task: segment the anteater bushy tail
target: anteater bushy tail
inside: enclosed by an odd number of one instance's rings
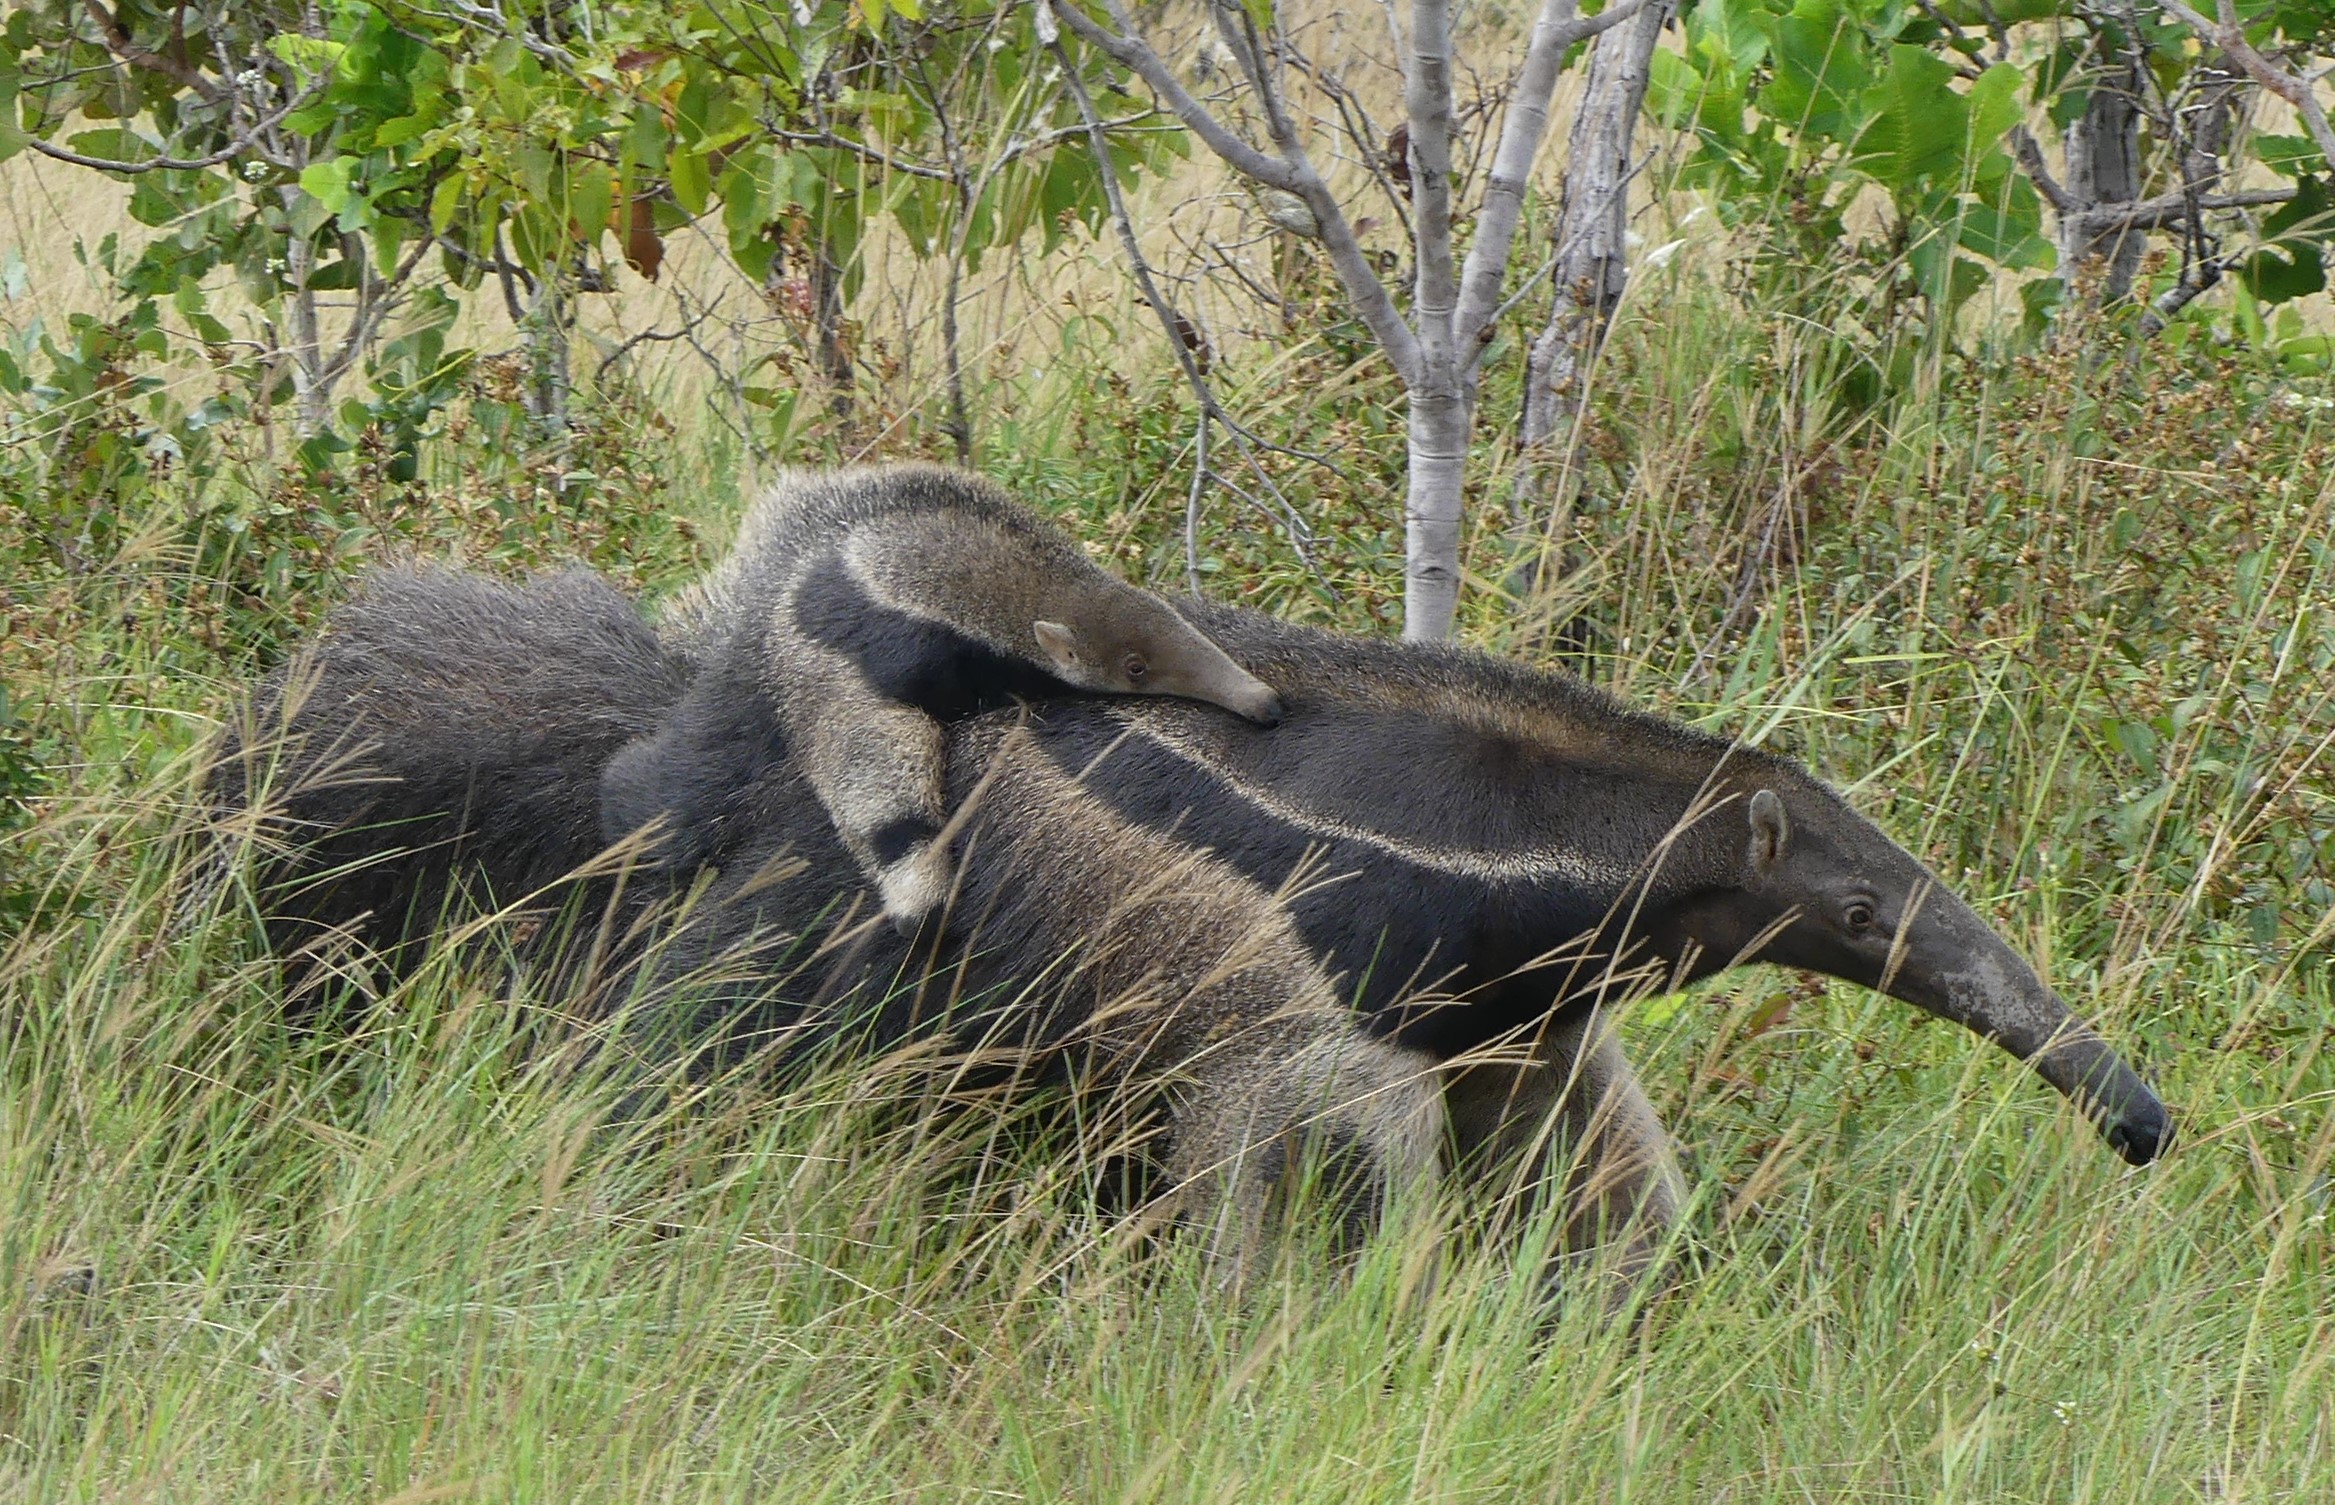
[[[643,622],[631,602],[601,579],[580,569],[513,584],[454,570],[401,566],[376,573],[312,643],[262,685],[223,743],[209,788],[222,839],[253,844],[252,871],[277,954],[298,957],[329,936],[348,935],[398,964],[433,930],[456,897],[500,907],[537,894],[558,903],[557,881],[600,851],[599,772],[615,750],[656,725],[682,693],[689,669]]]

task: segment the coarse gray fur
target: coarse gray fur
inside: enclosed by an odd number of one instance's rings
[[[1358,1209],[1458,1174],[1493,1218],[1511,1195],[1561,1197],[1572,1249],[1619,1241],[1625,1269],[1650,1264],[1682,1202],[1670,1143],[1609,1028],[1615,1006],[1752,960],[1779,961],[1868,984],[2001,1043],[2082,1107],[2126,1160],[2145,1164],[2171,1144],[2171,1118],[2139,1076],[1931,873],[1797,764],[1637,712],[1584,684],[1451,647],[1357,639],[1195,603],[1192,620],[1281,690],[1288,719],[1270,732],[1183,701],[1066,696],[970,716],[945,730],[946,790],[964,820],[949,925],[912,943],[865,923],[864,883],[791,754],[747,766],[722,753],[700,768],[701,839],[674,881],[700,884],[698,908],[650,962],[643,992],[673,995],[679,1034],[729,1050],[774,1040],[872,1047],[941,1035],[981,1054],[1047,1061],[1073,1077],[1154,1092],[1168,1107],[1177,1202],[1239,1279],[1261,1258],[1270,1191],[1312,1146],[1354,1168]],[[489,725],[534,694],[483,689],[451,702],[458,715],[400,719],[397,764],[422,769],[512,743]],[[502,860],[471,831],[535,811],[568,812],[589,797],[589,777],[564,765],[545,782],[477,766],[462,787],[500,790],[509,810],[469,802],[456,834],[473,865]],[[563,742],[612,717],[630,720],[671,689],[576,676],[550,714]],[[389,675],[476,671],[459,641],[408,666],[379,661]],[[545,653],[589,624],[560,618],[529,639]],[[370,664],[336,618],[343,662]],[[322,807],[311,812],[326,839],[350,840]],[[375,610],[361,627],[414,638]],[[494,673],[528,672],[524,654],[501,654]],[[390,802],[417,816],[430,800],[404,793]],[[437,882],[410,856],[386,865]],[[619,654],[591,672],[630,674]]]
[[[305,976],[314,948],[344,937],[395,963],[439,927],[456,897],[490,909],[531,902],[540,908],[604,903],[607,884],[584,891],[562,881],[601,849],[598,779],[609,759],[668,715],[688,683],[689,663],[662,644],[628,599],[591,571],[571,570],[514,583],[447,568],[411,565],[375,570],[321,632],[264,681],[221,738],[209,792],[226,843],[250,846],[273,946]]]
[[[992,484],[960,470],[910,465],[784,475],[746,516],[730,555],[668,612],[670,641],[703,670],[671,719],[619,758],[607,777],[605,834],[613,838],[657,818],[684,832],[701,824],[709,761],[742,774],[789,746],[846,845],[879,888],[887,916],[909,934],[940,905],[949,886],[942,723],[1013,699],[1074,690],[1190,697],[1269,725],[1282,714],[1277,696],[1159,598],[1099,570],[1071,540]]]

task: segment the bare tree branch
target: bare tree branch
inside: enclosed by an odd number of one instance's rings
[[[2231,0],[2217,0],[2218,20],[2209,20],[2182,0],[2157,0],[2162,9],[2223,50],[2240,67],[2266,89],[2293,105],[2331,167],[2335,167],[2335,131],[2309,80],[2286,71],[2256,50],[2244,35],[2244,28]]]
[[[1352,223],[1310,158],[1280,84],[1279,71],[1295,49],[1270,19],[1237,0],[1208,0],[1218,37],[1259,103],[1272,151],[1246,139],[1187,92],[1154,48],[1137,35],[1125,0],[1095,0],[1110,25],[1064,0],[1038,0],[1038,35],[1055,45],[1064,26],[1144,80],[1172,113],[1249,183],[1298,202],[1282,206],[1322,243],[1351,306],[1387,356],[1406,390],[1405,636],[1419,640],[1449,635],[1460,589],[1466,470],[1473,432],[1482,341],[1499,313],[1532,163],[1547,133],[1547,113],[1565,51],[1574,41],[1631,20],[1667,14],[1654,0],[1618,0],[1596,19],[1580,20],[1576,0],[1542,0],[1532,38],[1505,91],[1479,89],[1464,121],[1456,97],[1462,65],[1453,41],[1454,0],[1412,0],[1407,28],[1387,9],[1403,76],[1408,204],[1405,216],[1415,252],[1414,295],[1407,316],[1358,243]],[[1465,144],[1470,181],[1480,172],[1490,182],[1464,267],[1455,253],[1455,161]],[[1139,278],[1175,345],[1183,344],[1156,280],[1145,267]],[[1341,91],[1331,91],[1351,137],[1370,158],[1375,131],[1355,131]],[[1498,134],[1481,127],[1504,97],[1508,116]],[[1131,229],[1114,205],[1131,260],[1140,263]],[[1249,441],[1218,410],[1213,416],[1247,449]]]
[[[1224,411],[1182,332],[1184,321],[1160,287],[1141,248],[1103,132],[1103,121],[1058,35],[1040,33],[1060,64],[1065,85],[1086,123],[1112,223],[1140,292],[1153,310],[1200,409],[1202,423],[1218,422],[1239,442],[1261,485],[1273,495],[1295,551],[1310,571],[1320,575],[1309,552],[1313,532],[1255,457],[1259,446],[1303,457],[1302,452],[1259,440]],[[1224,476],[1212,476],[1216,483],[1270,515],[1274,512]],[[1203,426],[1199,460],[1206,469],[1205,431]],[[1197,501],[1188,501],[1188,528],[1195,526],[1190,514]]]
[[[2225,270],[2228,259],[2224,254],[2193,257],[2174,284],[2156,297],[2140,320],[2139,331],[2142,341],[2147,340],[2168,326],[2181,310],[2218,283]],[[2130,352],[2135,359],[2141,346],[2137,341]]]
[[[2272,206],[2290,201],[2296,193],[2292,188],[2240,190],[2223,194],[2193,194],[2183,189],[2117,206],[2101,206],[2097,212],[2113,209],[2107,216],[2110,227],[2165,229],[2182,222],[2192,208],[2203,211]],[[2052,175],[2035,138],[2023,126],[2014,128],[2011,138],[2014,154],[2040,194],[2055,212],[2063,215],[2085,212]]]
[[[2014,156],[2042,198],[2051,206],[2055,213],[2063,216],[2076,211],[2074,201],[2053,175],[2037,141],[2024,124],[2013,126],[2009,136]]]
[[[1413,198],[1417,244],[1415,306],[1424,359],[1432,365],[1450,361],[1454,350],[1454,309],[1458,293],[1451,244],[1452,43],[1448,0],[1415,0],[1410,55],[1404,88],[1413,176]]]
[[[155,52],[137,43],[99,0],[84,0],[84,11],[92,19],[108,49],[125,63],[170,77],[209,103],[215,103],[229,96],[229,90],[183,62]]]
[[[236,134],[226,147],[197,158],[178,158],[163,156],[137,161],[105,159],[79,153],[36,137],[27,137],[25,143],[44,156],[69,164],[117,174],[133,175],[164,170],[200,170],[219,165],[258,147],[258,138],[315,97],[323,82],[320,78],[296,93],[280,107]],[[224,95],[213,94],[214,100]]]
[[[2122,211],[2122,219],[2129,227],[2163,230],[2190,220],[2193,212],[2221,211],[2241,208],[2274,206],[2291,201],[2297,192],[2292,188],[2242,190],[2220,195],[2193,195],[2184,191],[2175,191],[2133,203]]]
[[[1040,13],[1055,18],[1080,38],[1143,78],[1170,110],[1226,163],[1253,180],[1298,196],[1313,210],[1333,266],[1356,310],[1407,385],[1416,380],[1419,367],[1419,343],[1368,260],[1335,198],[1300,150],[1295,158],[1271,156],[1235,134],[1187,92],[1155,50],[1134,35],[1130,18],[1117,0],[1107,0],[1114,24],[1126,29],[1124,34],[1106,28],[1072,4],[1039,0]],[[1061,58],[1066,71],[1072,67],[1065,52]]]
[[[1189,94],[1155,50],[1131,33],[1133,28],[1123,8],[1113,3],[1110,8],[1114,24],[1127,29],[1125,34],[1104,27],[1073,4],[1040,0],[1040,12],[1053,16],[1076,35],[1140,77],[1168,107],[1209,149],[1240,173],[1270,187],[1303,196],[1303,177],[1291,164],[1274,157],[1238,136]],[[1071,67],[1065,53],[1064,67]]]
[[[1508,114],[1487,180],[1476,233],[1462,273],[1455,337],[1463,359],[1470,359],[1495,317],[1532,165],[1545,138],[1549,106],[1565,53],[1576,43],[1636,16],[1651,0],[1620,0],[1593,18],[1577,19],[1575,0],[1545,0],[1517,77]]]

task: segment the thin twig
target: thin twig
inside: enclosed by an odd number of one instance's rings
[[[323,85],[320,79],[298,92],[277,110],[252,124],[219,150],[196,158],[157,157],[136,162],[95,157],[70,150],[37,137],[26,137],[26,144],[43,155],[65,163],[111,173],[133,175],[157,171],[187,171],[211,168],[254,149],[260,136],[314,98]]]
[[[1413,235],[1408,204],[1386,170],[1386,151],[1372,120],[1358,99],[1339,77],[1314,62],[1294,46],[1286,49],[1299,71],[1309,77],[1338,112],[1341,126],[1360,152],[1358,164],[1368,175],[1388,202],[1394,222],[1401,226],[1407,238]]]
[[[595,381],[603,379],[614,365],[638,347],[647,344],[692,340],[694,324],[711,315],[719,301],[717,296],[716,303],[709,306],[698,321],[690,321],[685,304],[683,309],[684,325],[680,329],[669,331],[652,328],[629,337],[606,355],[595,369]]]
[[[1335,599],[1336,594],[1312,557],[1310,547],[1314,535],[1294,506],[1255,462],[1255,456],[1247,456],[1252,471],[1270,494],[1271,502],[1267,501],[1220,472],[1211,475],[1214,482],[1263,517],[1278,522],[1290,535],[1293,548],[1307,569]]]
[[[397,295],[432,245],[427,238],[417,238],[387,279],[377,281],[367,276],[361,280],[357,309],[337,355],[319,367],[318,380],[328,389],[344,376],[364,352],[383,319],[399,300]]]
[[[1291,544],[1310,571],[1320,575],[1308,551],[1312,531],[1259,462],[1245,428],[1224,412],[1182,333],[1182,319],[1161,288],[1142,251],[1102,129],[1102,121],[1078,71],[1057,34],[1046,40],[1062,71],[1064,83],[1087,126],[1113,226],[1140,292],[1153,310],[1204,418],[1223,423],[1228,433],[1242,442],[1245,456],[1262,485],[1275,496],[1283,521],[1288,525]],[[1226,477],[1216,475],[1216,482],[1271,514]]]
[[[1299,147],[1276,158],[1239,137],[1188,92],[1155,50],[1133,34],[1133,23],[1119,0],[1105,0],[1118,32],[1104,26],[1075,6],[1039,0],[1039,13],[1066,28],[1142,78],[1186,127],[1230,166],[1253,181],[1297,195],[1314,212],[1324,246],[1355,310],[1372,332],[1406,386],[1413,384],[1420,369],[1419,341],[1373,269],[1340,205]]]
[[[1209,478],[1209,432],[1211,419],[1207,409],[1201,408],[1197,416],[1195,439],[1195,463],[1187,498],[1184,532],[1188,592],[1195,597],[1202,596],[1198,549],[1198,536],[1204,488]]]
[[[2297,190],[2290,188],[2250,189],[2215,195],[2197,194],[2175,191],[2124,206],[2107,219],[2109,224],[2138,228],[2164,229],[2192,218],[2192,211],[2209,212],[2254,207],[2269,207],[2287,203],[2295,197]]]
[[[2012,126],[2008,136],[2016,159],[2039,193],[2058,215],[2065,216],[2077,212],[2073,199],[2051,172],[2039,144],[2024,124]]]
[[[2331,166],[2335,166],[2335,130],[2309,82],[2283,69],[2255,49],[2247,39],[2232,0],[2217,0],[2218,20],[2210,20],[2182,0],[2156,0],[2162,9],[2220,48],[2262,86],[2294,106],[2303,119],[2313,139]]]
[[[828,129],[813,131],[788,130],[779,126],[773,120],[765,120],[761,130],[772,140],[792,145],[838,149],[891,172],[933,181],[954,182],[951,173],[944,169],[894,156],[864,142]]]

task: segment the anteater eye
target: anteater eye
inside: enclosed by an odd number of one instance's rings
[[[1871,927],[1875,919],[1874,909],[1870,904],[1862,900],[1856,900],[1849,903],[1844,909],[1842,918],[1846,928],[1853,931],[1861,931]]]
[[[1148,663],[1139,655],[1130,654],[1124,659],[1123,668],[1126,678],[1132,683],[1140,684],[1148,675]]]

